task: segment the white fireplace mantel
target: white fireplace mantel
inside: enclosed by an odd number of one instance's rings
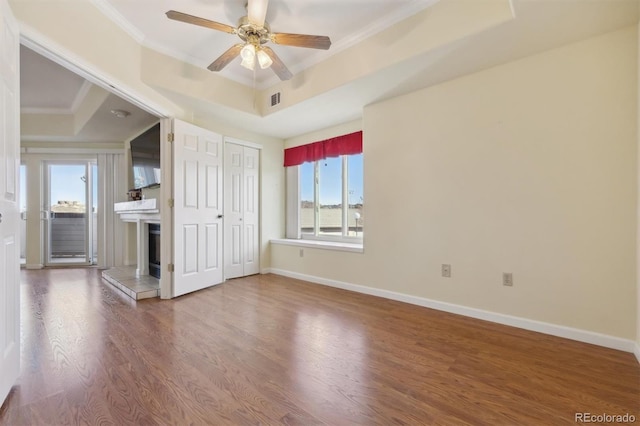
[[[149,267],[148,269],[149,256],[148,223],[160,223],[160,211],[156,199],[145,199],[143,200],[114,203],[114,210],[124,222],[137,223],[137,229],[136,235],[137,243],[137,263],[136,276],[149,275]]]
[[[160,211],[156,199],[146,199],[142,200],[114,203],[114,211],[119,214],[122,220],[126,222],[135,222],[139,220],[147,222],[156,223],[160,223]]]

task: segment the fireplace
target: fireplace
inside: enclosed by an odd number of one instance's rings
[[[148,237],[149,245],[149,266],[149,275],[160,278],[161,266],[160,262],[161,254],[161,247],[160,224],[148,223],[149,239]]]

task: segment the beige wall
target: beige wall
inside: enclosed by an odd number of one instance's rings
[[[289,148],[302,145],[324,140],[343,135],[357,132],[362,130],[362,120],[355,120],[328,128],[290,138],[284,141],[285,145],[285,148]]]
[[[637,188],[637,36],[635,26],[519,60],[371,106],[364,110],[365,214],[364,254],[307,249],[301,258],[298,247],[272,245],[272,268],[436,300],[633,340],[636,335],[636,244],[635,237]],[[502,272],[513,272],[514,287],[501,285]],[[441,278],[440,267],[444,262],[452,265],[452,278]]]

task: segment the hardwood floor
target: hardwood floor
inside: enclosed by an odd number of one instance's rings
[[[220,425],[285,424],[316,425],[465,424],[509,425],[574,424],[576,412],[615,415],[629,413],[640,422],[640,367],[632,354],[621,352],[377,298],[272,275],[243,278],[173,300],[147,299],[135,302],[104,281],[96,269],[55,269],[22,272],[22,364],[19,382],[0,411],[0,425],[114,424],[119,425]]]

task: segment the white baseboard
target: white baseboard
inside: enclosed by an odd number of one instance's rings
[[[634,351],[633,351],[635,356],[639,363],[640,363],[640,343],[635,343],[634,347]]]
[[[25,266],[27,270],[34,269],[43,269],[44,267],[44,265],[42,264],[26,264]]]
[[[634,341],[604,334],[538,321],[464,306],[395,292],[313,276],[276,268],[265,268],[263,273],[271,273],[338,288],[385,298],[456,314],[546,334],[597,345],[605,347],[634,353],[640,362],[640,349]]]

